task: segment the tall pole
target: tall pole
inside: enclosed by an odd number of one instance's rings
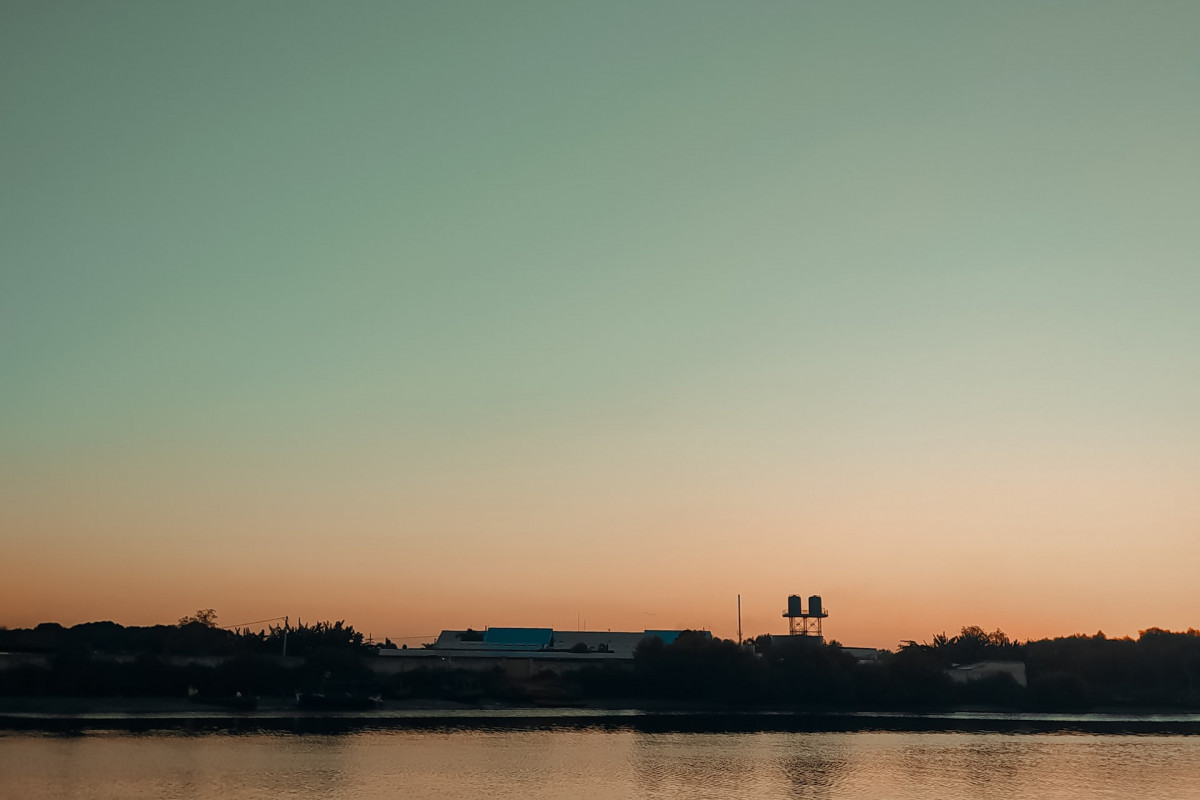
[[[740,592],[737,596],[738,620],[738,643],[740,646],[743,642],[741,610],[741,599]]]

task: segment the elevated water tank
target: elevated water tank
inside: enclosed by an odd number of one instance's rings
[[[816,594],[808,598],[809,610],[809,615],[818,617],[822,615],[822,598]]]
[[[802,616],[804,612],[803,611],[802,604],[803,600],[801,596],[795,595],[790,595],[787,600],[787,616],[792,617]]]

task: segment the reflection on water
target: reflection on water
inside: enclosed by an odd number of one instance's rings
[[[844,737],[823,742],[807,736],[799,741],[790,742],[782,759],[781,768],[791,787],[791,796],[805,798],[827,798],[836,796],[834,791],[844,783],[850,772],[849,741]]]
[[[963,798],[1200,798],[1200,736],[1134,735],[877,732],[648,732],[631,729],[584,728],[516,730],[368,730],[346,735],[134,733],[103,732],[69,736],[21,732],[0,733],[0,798],[104,798],[144,797],[237,800],[262,797],[327,798],[443,797],[448,798],[556,798],[578,795],[599,798],[731,798],[736,797],[950,799]]]

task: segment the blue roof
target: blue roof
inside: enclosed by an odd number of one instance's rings
[[[676,630],[645,630],[645,635],[659,638],[667,645],[674,643],[679,636],[684,631]],[[702,634],[707,638],[711,638],[711,633],[707,631],[694,631],[692,632]]]
[[[553,636],[553,630],[549,628],[493,628],[488,629],[484,634],[483,641],[488,644],[532,646],[539,647],[549,647]]]

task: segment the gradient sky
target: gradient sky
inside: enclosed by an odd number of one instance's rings
[[[149,625],[213,606],[226,624],[277,616],[346,620],[377,637],[426,637],[442,628],[520,625],[624,629],[702,627],[733,637],[739,592],[747,633],[783,632],[786,595],[821,593],[831,611],[825,632],[847,644],[885,647],[974,623],[1024,637],[1200,626],[1200,10],[1196,2],[571,3],[5,2],[0,18],[0,626],[97,620]]]

